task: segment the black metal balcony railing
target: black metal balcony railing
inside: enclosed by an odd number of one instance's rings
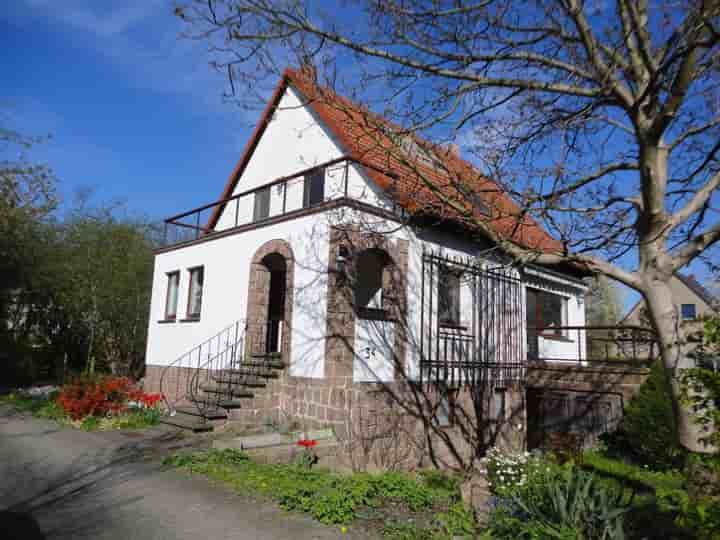
[[[654,331],[648,328],[636,326],[564,326],[547,328],[527,328],[527,361],[544,361],[594,363],[619,363],[640,365],[652,361],[659,353]]]
[[[373,166],[349,157],[343,156],[274,180],[257,187],[168,218],[164,221],[164,247],[195,240],[225,231],[252,224],[261,224],[283,216],[288,217],[311,207],[332,203],[338,204],[352,200],[363,201],[367,192],[359,185],[354,187],[350,180],[350,165],[354,163],[373,168]],[[382,210],[402,215],[402,210],[390,201]],[[392,174],[381,170],[385,174],[392,176]]]

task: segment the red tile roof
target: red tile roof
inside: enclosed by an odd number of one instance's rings
[[[519,206],[493,181],[485,176],[449,148],[431,144],[417,137],[404,134],[402,128],[327,88],[320,86],[309,72],[287,68],[238,164],[231,175],[223,193],[223,199],[231,196],[268,121],[288,84],[301,94],[311,109],[343,147],[346,154],[364,164],[367,176],[411,214],[422,214],[457,222],[473,230],[483,229],[503,240],[509,240],[523,247],[544,252],[562,251],[563,246],[529,216],[523,215]],[[217,210],[209,225],[214,226],[221,210]],[[476,196],[481,202],[472,206],[470,202]]]

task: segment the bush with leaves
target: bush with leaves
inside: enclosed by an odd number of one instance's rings
[[[620,540],[625,538],[623,520],[628,508],[623,491],[600,481],[592,474],[582,471],[572,464],[561,465],[537,459],[529,462],[526,474],[526,482],[522,485],[504,489],[489,517],[487,538],[521,540],[549,539],[566,540]]]
[[[651,368],[649,376],[641,386],[637,395],[631,400],[626,409],[622,420],[617,430],[602,437],[609,453],[618,457],[627,458],[642,465],[647,465],[656,470],[665,470],[681,468],[684,460],[684,452],[678,442],[677,431],[672,402],[663,367],[658,361]]]
[[[78,378],[63,386],[56,400],[59,405],[72,420],[82,420],[88,417],[98,417],[112,415],[127,411],[130,405],[135,404],[137,408],[156,409],[161,399],[160,394],[147,394],[131,380],[126,377],[103,376]]]

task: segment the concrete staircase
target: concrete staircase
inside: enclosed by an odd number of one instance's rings
[[[245,359],[231,362],[229,366],[222,369],[210,370],[203,370],[203,380],[197,380],[195,384],[190,385],[190,390],[179,406],[175,406],[174,413],[161,418],[161,423],[196,432],[212,431],[217,423],[228,418],[228,411],[243,408],[247,402],[266,390],[270,379],[278,379],[285,366],[281,358],[281,353],[252,353]]]

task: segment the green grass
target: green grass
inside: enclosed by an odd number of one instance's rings
[[[419,538],[442,539],[465,535],[471,537],[474,531],[474,524],[471,513],[459,503],[459,486],[455,479],[441,476],[435,472],[420,473],[413,475],[394,472],[379,474],[358,473],[350,475],[343,475],[320,469],[310,469],[291,464],[261,464],[253,461],[243,453],[232,450],[211,450],[207,452],[169,456],[164,463],[195,474],[201,474],[230,486],[240,494],[254,494],[264,496],[277,502],[284,509],[306,513],[324,524],[347,525],[367,514],[380,515],[384,509],[392,508],[417,518],[410,521],[390,521],[384,519],[381,528],[384,535],[390,539]]]
[[[628,494],[631,507],[626,520],[628,537],[632,539],[650,539],[689,540],[697,537],[681,525],[682,514],[688,503],[688,496],[683,475],[680,471],[654,471],[649,468],[625,462],[605,455],[599,451],[588,451],[583,454],[583,468],[592,472],[606,481],[621,485]]]
[[[583,454],[583,467],[603,477],[617,480],[629,488],[633,488],[641,492],[654,492],[681,489],[685,489],[685,483],[682,473],[674,470],[665,472],[654,471],[648,468],[628,463],[609,457],[598,451],[588,451]]]

